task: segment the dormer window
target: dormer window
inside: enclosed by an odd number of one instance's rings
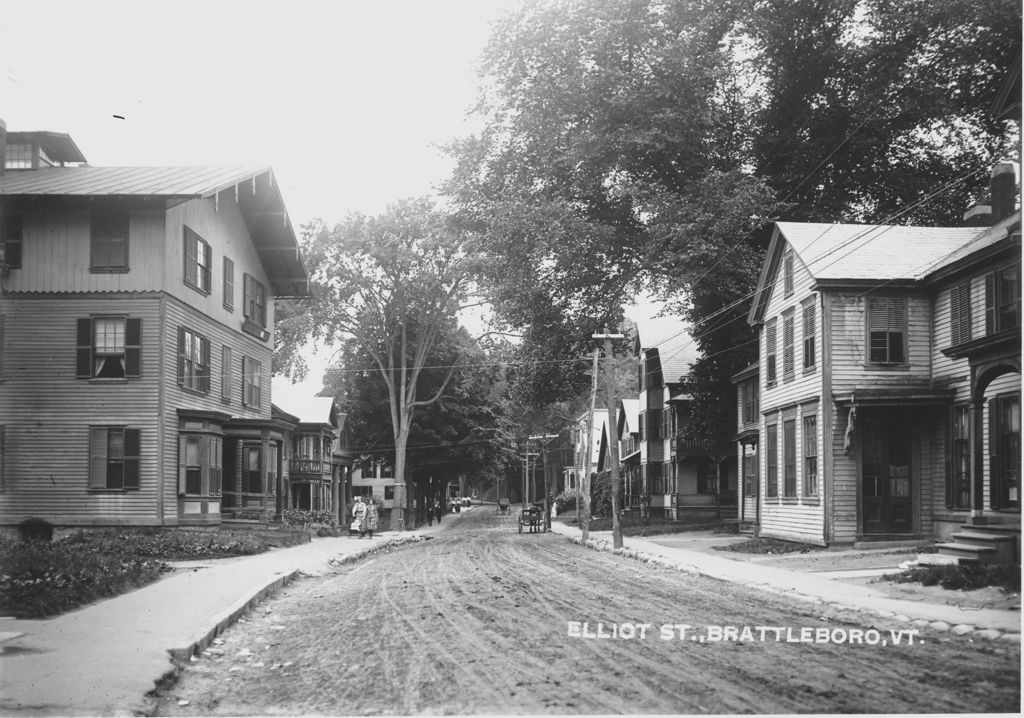
[[[4,160],[5,169],[32,169],[33,165],[33,158],[32,145],[28,143],[9,143],[5,145]]]

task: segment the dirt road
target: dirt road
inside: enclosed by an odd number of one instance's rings
[[[480,507],[445,520],[445,530],[432,540],[386,551],[339,569],[335,575],[295,582],[232,628],[160,695],[159,715],[328,715],[529,713],[534,714],[619,713],[893,713],[1018,712],[1020,705],[1020,646],[935,633],[901,634],[899,646],[890,631],[909,627],[853,612],[823,616],[820,609],[718,581],[647,566],[626,558],[592,551],[552,534],[517,534],[514,520]]]

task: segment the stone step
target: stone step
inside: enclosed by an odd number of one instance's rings
[[[963,531],[952,534],[953,541],[959,543],[987,545],[1001,542],[1012,543],[1016,541],[1016,537],[1010,534],[993,532],[977,531],[972,528],[971,530]]]
[[[959,557],[950,555],[934,553],[928,554],[919,554],[915,561],[901,564],[901,568],[912,568],[918,566],[958,565],[962,562],[967,563],[977,563],[977,558]]]
[[[985,546],[974,544],[955,542],[935,544],[940,554],[961,558],[971,559],[983,563],[993,563],[998,561],[999,551],[994,546]]]

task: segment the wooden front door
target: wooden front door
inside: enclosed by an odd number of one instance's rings
[[[1021,457],[1020,434],[1020,395],[1015,395],[996,397],[990,401],[989,439],[990,443],[990,472],[992,477],[991,496],[991,506],[997,509],[1020,510],[1020,471]]]
[[[895,412],[879,413],[865,413],[859,428],[863,437],[861,453],[862,469],[862,529],[864,534],[896,534],[913,532],[911,453],[911,440],[908,416]]]

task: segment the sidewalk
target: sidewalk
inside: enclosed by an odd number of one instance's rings
[[[441,530],[437,524],[409,532],[381,532],[372,539],[339,537],[315,538],[309,543],[248,557],[178,563],[175,573],[138,590],[51,619],[39,620],[0,619],[0,715],[121,716],[144,714],[148,709],[147,695],[163,677],[173,673],[172,656],[184,660],[205,646],[260,598],[300,574],[317,575],[329,571],[331,559],[358,557],[388,545],[418,540]]]
[[[981,638],[1020,641],[1021,621],[1019,611],[997,610],[984,608],[968,610],[944,602],[895,599],[884,595],[880,589],[826,577],[821,574],[763,565],[728,552],[708,552],[665,545],[679,542],[671,537],[657,538],[624,537],[622,553],[627,556],[695,574],[703,575],[803,600],[869,612],[941,631],[947,630],[960,634],[972,633]],[[611,531],[591,531],[587,546],[598,550],[613,551]],[[582,533],[579,528],[553,520],[552,530],[579,543]],[[719,536],[716,543],[723,543],[732,537]],[[861,556],[865,552],[847,552]],[[837,568],[842,558],[837,554]]]

